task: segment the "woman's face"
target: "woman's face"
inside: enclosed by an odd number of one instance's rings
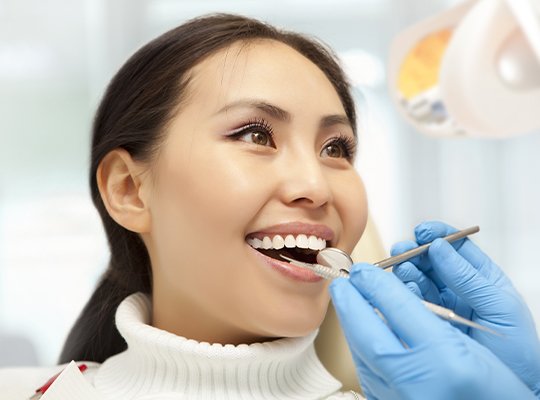
[[[151,230],[142,236],[149,249],[153,271],[153,325],[180,335],[202,341],[237,344],[279,337],[304,335],[321,325],[328,305],[328,282],[302,270],[273,260],[281,253],[301,257],[310,257],[300,253],[313,253],[324,243],[350,253],[363,232],[368,214],[363,184],[351,162],[355,138],[337,93],[322,71],[304,56],[280,42],[261,40],[249,43],[237,43],[204,60],[193,69],[186,99],[167,130],[167,135],[153,169],[152,193],[148,202],[151,215]],[[277,250],[266,250],[266,255],[253,247],[272,245]],[[302,251],[297,248],[307,246],[316,250]]]

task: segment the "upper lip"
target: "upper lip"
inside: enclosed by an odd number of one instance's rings
[[[261,239],[265,236],[280,234],[278,235],[286,235],[290,234],[295,235],[304,234],[308,236],[312,235],[325,240],[329,242],[333,240],[335,235],[333,230],[328,226],[320,224],[314,224],[297,221],[291,222],[273,225],[248,234],[246,238],[257,238]]]

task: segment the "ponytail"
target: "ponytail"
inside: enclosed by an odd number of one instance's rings
[[[124,240],[125,258],[119,262],[113,259],[75,323],[66,340],[59,359],[59,364],[67,363],[72,360],[93,361],[101,363],[110,357],[126,349],[126,344],[116,328],[115,321],[115,313],[118,306],[127,296],[135,292],[151,293],[150,264],[147,251],[141,239],[134,233],[126,230],[116,238]],[[124,229],[116,224],[116,229]]]

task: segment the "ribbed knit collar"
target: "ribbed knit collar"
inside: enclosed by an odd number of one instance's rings
[[[101,366],[94,379],[94,386],[108,399],[135,399],[139,400],[162,399],[316,399],[325,398],[339,389],[342,385],[326,371],[316,355],[313,344],[317,331],[304,337],[279,339],[274,341],[247,345],[230,345],[212,344],[191,340],[154,327],[149,324],[151,312],[151,301],[147,295],[136,293],[126,298],[120,305],[116,314],[116,326],[128,345],[127,350],[106,360]]]

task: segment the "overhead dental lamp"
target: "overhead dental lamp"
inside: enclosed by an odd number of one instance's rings
[[[467,0],[440,14],[419,23],[398,34],[391,48],[388,78],[391,94],[403,116],[420,131],[433,136],[447,136],[464,135],[472,137],[503,138],[540,130],[540,0]]]

